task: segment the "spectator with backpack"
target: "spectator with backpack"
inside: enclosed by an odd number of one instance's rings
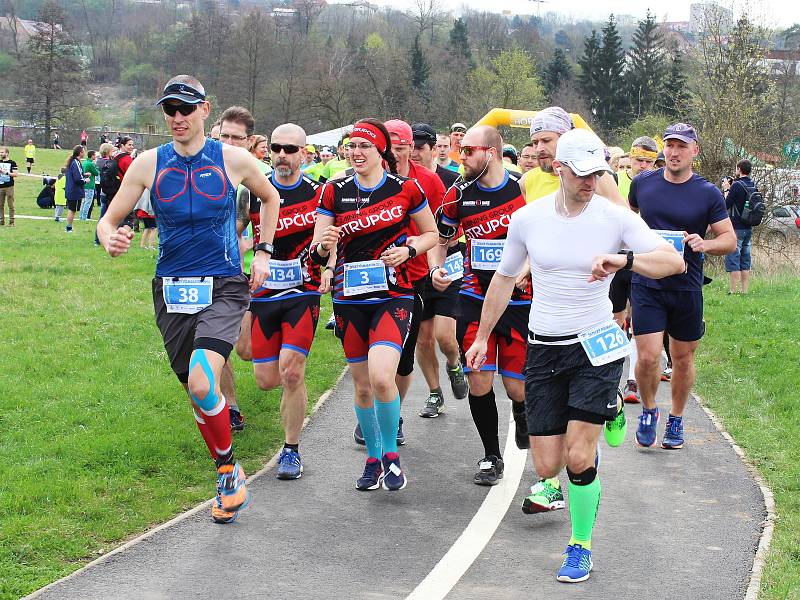
[[[115,150],[114,146],[110,143],[106,142],[100,146],[99,155],[96,163],[97,169],[100,174],[98,177],[98,193],[100,208],[100,219],[104,216],[110,201],[104,189],[103,182],[103,172],[106,165],[111,159],[111,157]],[[99,239],[95,234],[95,245],[100,246]],[[106,177],[108,180],[108,173]]]
[[[732,182],[725,200],[737,238],[737,244],[736,249],[725,257],[725,270],[729,273],[730,283],[729,294],[747,294],[749,285],[749,273],[751,269],[751,253],[752,227],[760,224],[763,219],[765,211],[765,206],[762,194],[751,179],[752,163],[745,159],[738,162],[736,168],[736,179]]]

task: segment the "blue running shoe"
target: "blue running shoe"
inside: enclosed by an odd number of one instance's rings
[[[366,445],[365,438],[364,438],[360,424],[357,423],[353,434],[354,442],[359,445]]]
[[[575,583],[587,580],[593,567],[591,556],[591,550],[584,549],[579,543],[572,545],[568,545],[563,553],[564,559],[557,575],[557,580],[561,582]]]
[[[384,474],[382,485],[385,490],[392,491],[401,490],[406,487],[407,481],[405,476],[400,466],[399,453],[385,453],[382,458]]]
[[[303,468],[299,453],[293,449],[284,447],[279,457],[276,479],[287,480],[298,479],[302,476]]]
[[[365,491],[375,490],[379,488],[383,479],[382,462],[378,458],[369,457],[366,462],[362,476],[356,481],[356,490]]]
[[[679,449],[683,447],[684,443],[684,429],[682,421],[682,417],[676,417],[670,414],[669,416],[664,436],[661,445],[663,449]]]
[[[655,443],[657,434],[656,429],[659,418],[659,413],[658,408],[650,410],[645,408],[639,418],[639,424],[636,433],[636,441],[639,446],[646,447],[652,447]]]

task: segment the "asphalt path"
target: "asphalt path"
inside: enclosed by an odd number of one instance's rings
[[[69,599],[193,598],[358,599],[475,599],[570,598],[667,599],[678,598],[729,599],[744,598],[765,513],[762,495],[745,466],[693,399],[685,416],[687,443],[683,450],[639,449],[632,440],[639,407],[628,405],[628,439],[620,448],[603,447],[600,471],[603,493],[593,540],[594,571],[587,583],[561,584],[554,579],[570,530],[568,510],[529,516],[519,510],[534,478],[529,456],[506,445],[507,475],[501,486],[490,488],[475,486],[471,480],[483,452],[466,403],[447,394],[447,413],[433,420],[416,416],[427,394],[421,376],[416,377],[403,411],[408,442],[400,451],[409,482],[405,491],[357,492],[354,485],[365,460],[365,451],[353,443],[352,381],[346,376],[311,420],[302,436],[301,449],[305,470],[300,481],[277,481],[272,469],[249,484],[253,502],[233,525],[213,525],[207,510],[199,511],[33,595],[38,598]],[[511,407],[499,381],[495,386],[501,418],[501,445],[506,442]],[[669,383],[661,383],[658,401],[664,416],[669,408]]]

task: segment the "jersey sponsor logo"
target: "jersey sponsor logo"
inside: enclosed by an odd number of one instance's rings
[[[403,217],[403,208],[399,206],[394,206],[389,208],[385,208],[373,214],[365,214],[357,217],[341,225],[343,234],[348,235],[364,230],[370,229],[380,222],[391,223],[395,222]]]
[[[462,202],[462,206],[468,207],[479,206],[491,206],[491,201],[487,200],[466,200]]]
[[[340,199],[340,202],[344,204],[353,204],[359,202],[359,199],[354,197],[344,197]]]
[[[315,224],[316,216],[316,212],[302,212],[292,215],[286,215],[279,218],[276,229],[276,232],[287,230],[293,227],[305,229]]]
[[[479,238],[488,236],[500,229],[507,229],[510,223],[511,214],[507,214],[475,225],[464,230],[464,233],[471,238]]]

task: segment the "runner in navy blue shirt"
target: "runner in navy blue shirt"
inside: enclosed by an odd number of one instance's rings
[[[117,227],[138,201],[145,188],[149,189],[159,231],[159,256],[152,287],[156,318],[173,371],[186,389],[193,407],[195,420],[217,468],[217,493],[212,506],[212,519],[219,523],[230,523],[247,503],[246,476],[233,455],[228,404],[220,389],[221,371],[239,335],[242,317],[250,300],[250,291],[260,287],[269,274],[268,258],[276,228],[280,195],[263,175],[255,158],[246,151],[205,137],[204,125],[211,108],[202,85],[196,78],[181,74],[168,82],[159,101],[174,141],[143,153],[131,163],[117,195],[97,227],[99,240],[113,258],[127,252],[134,234],[128,226]],[[241,182],[262,200],[261,227],[261,243],[252,264],[250,286],[242,271],[236,229],[236,189]]]
[[[682,416],[695,378],[694,353],[704,332],[702,287],[703,281],[703,254],[726,255],[736,247],[736,237],[721,193],[714,185],[692,172],[692,165],[699,152],[697,136],[692,126],[680,123],[667,127],[664,137],[666,167],[642,174],[633,180],[629,196],[629,203],[652,229],[657,230],[683,253],[686,264],[686,273],[656,280],[634,273],[631,294],[632,316],[638,353],[636,376],[643,404],[636,439],[639,445],[649,447],[655,444],[657,422],[659,418],[655,397],[660,378],[660,358],[664,330],[669,334],[673,371],[671,383],[672,403],[662,447],[669,449],[680,449],[684,442]],[[715,237],[705,241],[704,236],[709,228]]]

